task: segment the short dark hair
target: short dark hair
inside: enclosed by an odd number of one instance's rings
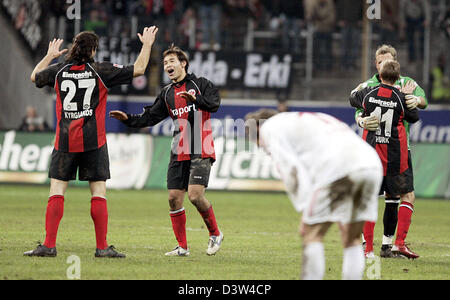
[[[400,77],[400,65],[397,61],[391,60],[387,60],[382,63],[381,67],[380,74],[381,79],[389,83],[394,84]]]
[[[265,121],[279,113],[278,111],[273,109],[262,108],[256,111],[247,113],[245,117],[245,127],[246,133],[245,131],[246,137],[250,140],[255,140],[259,145],[260,135],[260,127]]]
[[[87,62],[91,60],[92,51],[98,49],[99,40],[98,36],[93,32],[87,31],[83,31],[76,35],[73,39],[73,44],[65,58],[68,61],[73,61],[78,63],[82,63]]]
[[[261,121],[264,121],[279,113],[277,110],[271,109],[262,108],[258,110],[253,112],[251,112],[246,114],[245,119],[246,121],[251,120],[255,120],[258,125]]]
[[[182,49],[177,46],[176,46],[173,44],[171,44],[171,45],[168,49],[163,52],[163,60],[166,56],[171,55],[176,55],[178,59],[180,62],[185,61],[186,63],[185,70],[187,73],[189,65],[189,60],[187,55]]]

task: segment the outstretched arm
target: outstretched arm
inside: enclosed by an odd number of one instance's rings
[[[149,61],[151,52],[151,48],[155,40],[156,34],[158,31],[158,29],[155,25],[150,27],[145,27],[142,34],[138,33],[138,36],[143,45],[142,46],[141,51],[134,64],[134,70],[133,77],[137,77],[143,75],[144,75],[146,69]]]
[[[136,128],[140,128],[147,127],[155,125],[169,116],[168,111],[163,102],[158,98],[157,98],[152,106],[146,106],[142,114],[129,114],[118,110],[110,111],[109,116],[123,122],[126,126]]]
[[[45,57],[37,64],[32,73],[30,78],[33,83],[35,82],[36,78],[36,74],[41,71],[48,67],[52,61],[68,51],[68,49],[59,50],[60,47],[63,42],[63,39],[53,39],[53,41],[50,41],[49,44],[48,51]]]

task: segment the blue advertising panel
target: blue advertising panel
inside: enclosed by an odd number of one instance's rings
[[[410,141],[417,143],[450,143],[450,107],[439,105],[430,105],[426,110],[420,110],[420,120],[410,128]],[[238,136],[244,134],[244,131],[235,128],[236,120],[243,120],[246,114],[261,108],[269,108],[276,109],[277,105],[277,101],[273,100],[254,100],[224,99],[218,111],[212,114],[211,122],[215,136],[222,135],[228,131],[233,130]],[[296,102],[290,102],[289,111],[321,112],[329,114],[346,123],[359,134],[361,130],[354,121],[354,109],[345,103],[322,102],[318,101],[311,102],[305,101],[300,101]],[[136,129],[128,128],[120,122],[107,116],[106,121],[106,131],[113,133],[124,133],[147,132],[153,135],[172,136],[172,120],[169,118],[150,128],[140,129]],[[133,97],[123,98],[119,96],[110,96],[107,105],[107,113],[112,110],[120,110],[128,113],[137,114],[142,113],[144,107],[154,103],[147,97]]]
[[[413,142],[430,143],[450,143],[450,108],[443,106],[435,106],[431,105],[425,110],[420,110],[420,121],[412,125],[410,131],[410,140]],[[230,126],[234,123],[223,121],[228,119],[231,120],[244,119],[246,114],[261,108],[269,108],[276,109],[277,102],[273,100],[223,100],[221,105],[218,111],[212,115],[212,125],[216,135],[221,135],[228,125]],[[294,111],[321,112],[329,114],[344,122],[354,129],[356,132],[360,133],[360,129],[356,124],[354,120],[354,109],[346,105],[346,103],[320,102],[306,102],[300,101],[297,103],[290,103],[289,110]],[[107,105],[107,111],[114,110],[120,110],[135,114],[141,113],[144,107],[153,103],[133,99],[128,101],[109,101]],[[154,135],[171,135],[171,119],[167,119],[152,128],[145,129],[140,131],[148,132]],[[107,128],[107,132],[132,132],[136,130],[128,128],[119,122],[108,118],[106,124]],[[244,132],[238,131],[238,136]]]

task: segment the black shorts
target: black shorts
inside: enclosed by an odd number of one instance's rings
[[[110,178],[109,161],[107,145],[106,144],[98,149],[86,152],[72,153],[59,151],[54,149],[52,153],[52,157],[49,172],[49,178],[52,178],[65,181],[75,180],[77,171],[78,171],[78,177],[80,181],[105,181]]]
[[[384,176],[380,192],[380,195],[384,195],[382,194],[385,193],[391,196],[398,196],[414,191],[414,185],[413,170],[411,157],[411,153],[412,152],[408,151],[408,169],[402,173],[398,175],[392,176]]]
[[[208,185],[209,179],[212,162],[210,158],[195,158],[191,160],[181,161],[172,161],[169,163],[167,177],[167,188],[170,189],[184,190],[188,190],[188,186],[193,184],[205,186],[205,189]]]

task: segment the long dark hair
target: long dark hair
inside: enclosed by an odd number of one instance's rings
[[[65,58],[68,61],[79,63],[83,63],[87,62],[91,60],[92,51],[98,49],[99,38],[95,33],[87,31],[83,31],[85,32],[81,32],[74,37],[72,46],[69,51]]]

